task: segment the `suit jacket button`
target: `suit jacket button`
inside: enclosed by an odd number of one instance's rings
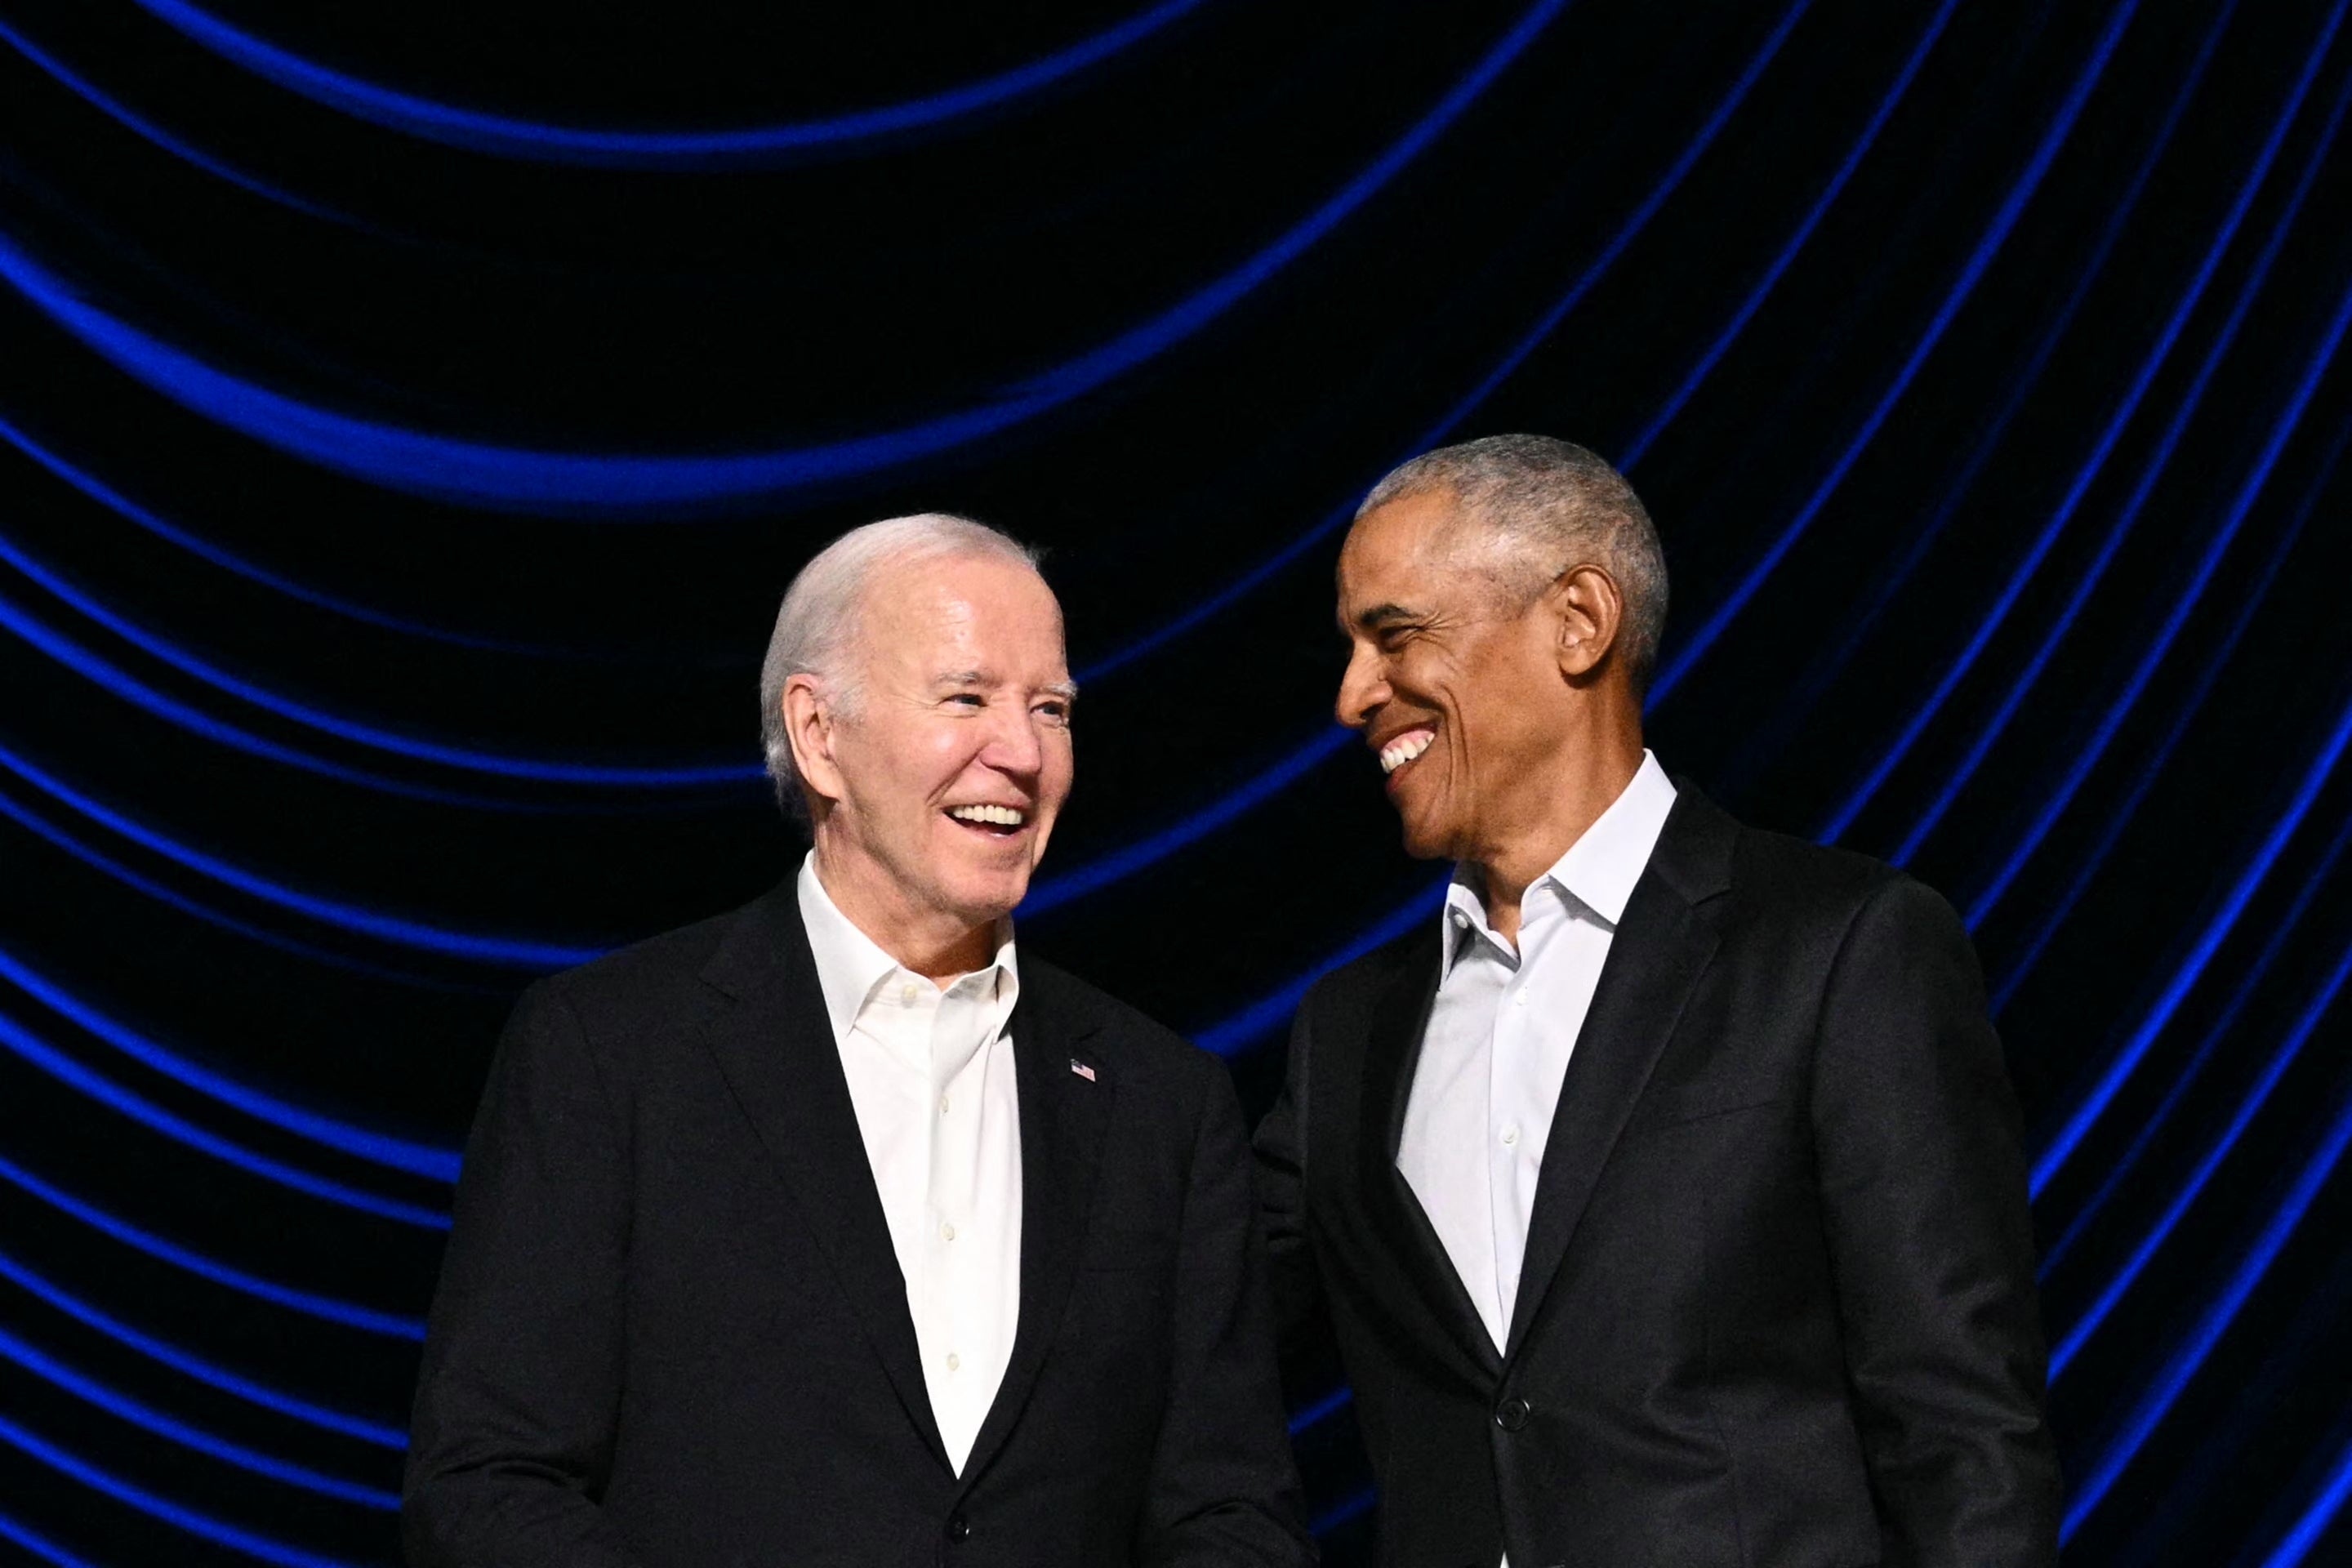
[[[967,1521],[961,1512],[950,1515],[945,1526],[945,1535],[950,1542],[961,1542],[967,1539],[970,1532]]]
[[[1526,1426],[1531,1412],[1529,1404],[1522,1397],[1513,1396],[1503,1401],[1496,1409],[1495,1417],[1496,1424],[1506,1431],[1517,1432]]]

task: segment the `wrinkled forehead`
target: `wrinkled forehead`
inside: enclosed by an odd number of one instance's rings
[[[885,564],[866,584],[858,617],[860,653],[867,661],[909,668],[970,671],[982,668],[1000,679],[1045,681],[1066,679],[1063,619],[1057,598],[1037,572],[1020,563],[987,555],[950,554]]]
[[[1505,542],[1498,532],[1459,507],[1451,489],[1433,489],[1399,498],[1360,517],[1351,528],[1340,552],[1337,573],[1339,608],[1344,625],[1363,606],[1382,602],[1439,601],[1490,593]]]

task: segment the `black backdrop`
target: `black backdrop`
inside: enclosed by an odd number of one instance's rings
[[[2352,308],[2345,0],[1391,4],[1222,0],[734,9],[521,1],[8,0],[0,5],[0,1552],[56,1563],[387,1562],[405,1399],[461,1137],[502,1010],[529,975],[751,896],[796,854],[756,774],[754,670],[776,597],[797,563],[844,526],[919,508],[964,510],[1048,544],[1083,683],[1080,784],[1023,937],[1226,1053],[1254,1107],[1270,1093],[1288,1006],[1317,970],[1427,913],[1433,871],[1402,859],[1369,760],[1332,726],[1328,568],[1347,507],[1385,467],[1444,437],[1529,428],[1582,439],[1627,467],[1662,523],[1676,584],[1654,744],[1745,817],[1898,858],[1950,895],[1974,925],[2031,1121],[2074,1563],[2290,1563],[2352,1559],[2352,1252],[2345,846],[2352,831],[2344,526],[2352,377],[2332,366]],[[1365,1562],[1369,1499],[1344,1398],[1299,1378],[1299,1447],[1331,1560]]]

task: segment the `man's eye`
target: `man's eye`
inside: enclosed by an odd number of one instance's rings
[[[985,698],[980,693],[963,692],[951,695],[947,700],[950,704],[967,704],[975,709],[985,708]]]
[[[1049,702],[1037,705],[1034,711],[1052,721],[1059,723],[1068,723],[1070,711],[1068,705],[1059,702]]]

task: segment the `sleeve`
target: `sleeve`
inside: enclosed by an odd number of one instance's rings
[[[623,1268],[627,1244],[628,1151],[577,1017],[544,982],[525,994],[502,1037],[470,1138],[457,1194],[454,1225],[432,1310],[414,1415],[401,1521],[411,1568],[634,1568],[634,1559],[596,1503],[612,1456],[620,1384]]]
[[[1281,1402],[1264,1259],[1255,1219],[1249,1152],[1238,1098],[1221,1063],[1202,1058],[1206,1085],[1192,1154],[1176,1268],[1170,1391],[1150,1477],[1139,1559],[1161,1568],[1223,1568],[1242,1563],[1283,1568],[1315,1563],[1317,1552],[1303,1521],[1302,1500]]]
[[[2046,1353],[2039,1320],[2021,1124],[1966,931],[1948,904],[1918,882],[1897,878],[1876,889],[1854,919],[1829,975],[1817,1042],[1811,1104],[1819,1171],[1849,1372],[1891,1568],[2046,1568],[2056,1563],[2062,1493],[2053,1444],[2043,1413]]]
[[[1318,1275],[1307,1231],[1305,1182],[1310,1050],[1309,1009],[1303,1004],[1291,1030],[1283,1090],[1258,1127],[1254,1144],[1259,1219],[1268,1256],[1276,1319],[1281,1342],[1287,1348],[1317,1323],[1320,1309]]]

